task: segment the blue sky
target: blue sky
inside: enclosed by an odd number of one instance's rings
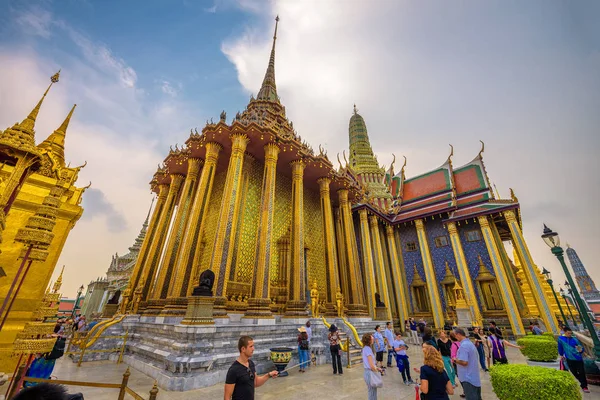
[[[231,118],[259,88],[267,64],[275,15],[280,14],[276,66],[278,92],[299,134],[316,148],[322,143],[331,157],[348,147],[348,120],[355,102],[367,123],[372,145],[382,164],[390,165],[392,154],[408,157],[407,176],[414,176],[442,165],[449,153],[449,143],[455,146],[454,166],[469,162],[479,152],[479,139],[486,142],[484,157],[489,175],[504,198],[513,187],[522,205],[524,231],[537,264],[560,274],[556,261],[538,237],[545,221],[576,249],[599,284],[600,272],[592,263],[600,257],[600,213],[597,208],[600,186],[598,152],[600,148],[600,3],[593,1],[564,2],[556,1],[383,1],[308,0],[126,1],[0,1],[0,54],[0,127],[6,127],[25,116],[42,94],[50,75],[62,67],[61,82],[51,90],[37,123],[38,142],[58,126],[74,102],[78,105],[67,139],[66,157],[75,164],[89,163],[81,175],[81,185],[94,182],[84,201],[86,211],[70,237],[60,262],[80,272],[64,285],[73,294],[79,285],[105,273],[114,252],[124,253],[135,237],[151,200],[147,183],[172,144],[185,142],[191,128],[201,129],[207,119],[217,118],[223,108]]]

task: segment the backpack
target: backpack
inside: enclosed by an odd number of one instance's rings
[[[309,348],[309,344],[308,340],[304,339],[302,339],[299,345],[301,350],[308,350]]]

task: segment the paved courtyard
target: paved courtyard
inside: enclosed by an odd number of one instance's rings
[[[332,376],[331,364],[308,368],[308,372],[301,374],[297,369],[291,370],[289,376],[268,381],[265,385],[257,389],[257,400],[275,400],[288,399],[292,400],[319,399],[367,399],[366,387],[362,377],[363,369],[362,365],[346,370],[343,376]],[[62,358],[56,365],[53,376],[58,379],[115,383],[121,382],[122,376],[128,366],[124,364],[118,365],[113,362],[105,361],[84,363],[80,369],[68,359]],[[413,386],[405,386],[397,369],[388,369],[388,373],[384,378],[384,387],[380,391],[379,399],[393,400],[415,400],[415,390]],[[223,399],[223,385],[216,385],[208,388],[185,392],[171,392],[160,390],[158,398],[164,400],[195,399]],[[82,392],[87,400],[115,400],[119,391],[112,389],[103,389],[69,386],[69,392]],[[130,387],[146,399],[154,380],[131,367]],[[411,368],[422,366],[422,354],[420,347],[412,346],[409,350]],[[482,372],[483,392],[483,400],[497,399],[492,390],[488,374]],[[510,363],[525,363],[525,359],[517,349],[507,348]],[[600,399],[600,387],[590,386],[592,393],[584,395],[584,399]],[[460,387],[452,398],[459,400]],[[413,380],[417,374],[413,372]]]

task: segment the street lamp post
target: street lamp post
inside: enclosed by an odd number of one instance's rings
[[[568,311],[571,317],[572,323],[573,321],[574,327],[577,331],[578,329],[577,322],[572,313],[571,308],[566,296],[564,289],[560,288],[560,293],[562,297],[567,305]]]
[[[551,248],[552,253],[557,257],[563,269],[565,275],[574,295],[575,301],[581,310],[585,310],[583,302],[565,262],[564,257],[564,252],[560,245],[560,240],[558,234],[550,229],[545,225],[542,236],[543,241]],[[593,342],[596,359],[600,360],[600,340],[594,327],[587,313],[583,312],[581,314],[582,321],[590,333]]]
[[[559,301],[555,290],[553,286],[553,281],[550,272],[544,268],[543,269],[542,273],[546,278],[546,279],[552,290],[555,299],[559,309],[561,315],[563,319],[563,323],[566,324],[567,319],[566,318],[561,305]]]
[[[74,318],[76,313],[76,312],[80,297],[84,289],[84,287],[82,284],[78,290],[77,295],[77,297],[75,303],[73,307],[71,318]]]

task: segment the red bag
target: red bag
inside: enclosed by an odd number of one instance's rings
[[[568,370],[565,367],[565,365],[563,359],[561,358],[559,362],[559,367],[561,371],[563,371]]]

